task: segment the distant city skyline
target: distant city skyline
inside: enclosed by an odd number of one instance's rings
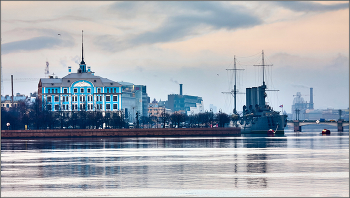
[[[50,73],[61,78],[68,75],[68,65],[75,72],[81,59],[81,31],[84,30],[84,60],[95,74],[117,82],[122,81],[140,85],[146,85],[148,96],[152,99],[166,101],[169,94],[179,94],[179,84],[183,84],[183,94],[202,97],[204,108],[209,111],[211,104],[227,113],[233,113],[233,99],[231,95],[221,93],[233,90],[232,73],[225,70],[233,67],[233,56],[237,58],[237,67],[245,70],[237,72],[237,84],[239,92],[244,93],[246,88],[262,85],[262,69],[252,65],[261,64],[261,50],[265,52],[265,63],[274,65],[265,68],[265,81],[268,89],[280,91],[268,92],[267,100],[274,110],[281,111],[280,105],[283,105],[283,110],[290,113],[294,97],[298,91],[302,96],[309,103],[309,87],[314,89],[314,109],[344,109],[349,107],[349,1],[322,1],[318,2],[302,1],[280,1],[236,2],[201,1],[190,2],[182,1],[118,2],[108,1],[104,2],[92,1],[81,2],[53,1],[1,1],[1,33],[2,95],[11,95],[11,75],[14,75],[14,94],[19,93],[27,95],[37,90],[39,80],[35,81],[27,78],[44,78],[46,64],[48,60]],[[245,94],[237,94],[237,110],[241,111],[245,101]]]

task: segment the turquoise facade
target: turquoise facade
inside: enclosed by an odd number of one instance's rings
[[[64,86],[52,87],[54,86],[46,87],[42,87],[42,102],[43,108],[52,111],[83,111],[81,110],[90,111],[98,110],[105,111],[117,111],[122,109],[121,102],[121,93],[122,89],[117,82],[115,87],[94,86],[94,84],[88,80],[78,80],[73,82],[70,86]],[[61,83],[51,83],[54,84],[63,84]]]

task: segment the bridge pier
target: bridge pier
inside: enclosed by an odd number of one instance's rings
[[[343,132],[343,121],[342,120],[338,120],[337,123],[338,132]]]
[[[299,120],[295,120],[293,121],[294,125],[294,132],[301,132],[301,126],[299,124]]]

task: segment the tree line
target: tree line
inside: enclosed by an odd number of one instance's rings
[[[39,99],[36,99],[32,104],[27,101],[18,101],[16,106],[8,109],[1,107],[1,129],[17,130],[32,129],[30,130],[43,129],[65,129],[69,128],[78,129],[94,129],[111,128],[115,129],[122,128],[129,128],[130,124],[124,115],[122,111],[107,111],[105,112],[97,110],[91,111],[64,111],[60,110],[56,111],[51,111],[40,107]],[[225,127],[231,120],[230,116],[224,113],[218,113],[206,112],[197,114],[189,115],[177,112],[170,114],[163,112],[160,117],[152,116],[139,116],[138,111],[135,115],[136,121],[132,124],[134,128],[183,128],[181,127],[190,128]]]

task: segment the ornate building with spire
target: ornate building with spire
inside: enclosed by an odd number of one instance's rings
[[[41,78],[38,84],[38,95],[41,105],[44,110],[55,111],[92,111],[96,110],[101,111],[120,111],[122,108],[121,96],[122,92],[122,86],[117,82],[97,76],[95,76],[90,67],[87,67],[83,55],[83,41],[82,44],[82,60],[76,73],[71,72],[71,67],[68,67],[68,75],[62,78],[54,78],[53,76],[49,76],[49,78]]]

